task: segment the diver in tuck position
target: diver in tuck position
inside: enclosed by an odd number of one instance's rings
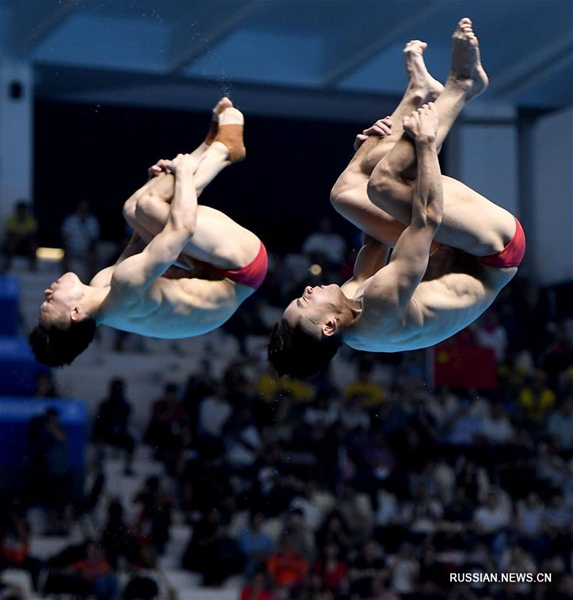
[[[44,291],[44,301],[39,308],[39,322],[29,336],[30,345],[37,359],[50,366],[70,364],[92,341],[97,325],[104,324],[125,331],[152,337],[170,339],[196,336],[211,331],[227,321],[243,301],[261,285],[267,270],[267,254],[264,246],[257,236],[217,210],[197,203],[197,198],[209,182],[225,167],[244,158],[243,117],[228,98],[223,98],[214,109],[210,132],[205,141],[191,154],[180,154],[173,160],[161,160],[150,169],[150,180],[124,204],[124,215],[134,230],[132,240],[115,264],[102,270],[87,284],[82,283],[76,274],[68,271]]]
[[[515,275],[525,250],[525,238],[522,227],[514,216],[458,181],[441,174],[437,155],[449,130],[466,103],[487,89],[488,80],[480,62],[479,46],[470,19],[463,18],[454,32],[451,70],[444,87],[428,74],[422,56],[426,44],[417,40],[408,43],[404,51],[409,78],[407,92],[393,115],[377,122],[356,138],[356,154],[333,188],[330,198],[336,210],[364,232],[364,244],[357,256],[353,277],[341,286],[333,284],[305,288],[301,296],[291,302],[272,331],[268,351],[270,362],[278,373],[301,377],[310,376],[326,366],[343,343],[357,350],[376,352],[398,352],[431,346],[451,336],[475,320],[490,306],[499,292]],[[388,263],[389,248],[394,248]]]

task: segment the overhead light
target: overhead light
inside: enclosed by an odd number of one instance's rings
[[[64,254],[64,250],[60,248],[39,247],[36,251],[36,258],[41,260],[52,261],[59,261],[63,258]]]

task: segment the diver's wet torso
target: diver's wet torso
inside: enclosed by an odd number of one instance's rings
[[[146,290],[136,294],[127,294],[113,288],[104,303],[103,310],[104,317],[101,322],[117,329],[151,337],[170,339],[196,336],[211,331],[226,322],[234,313],[242,302],[256,290],[251,287],[234,282],[222,276],[204,264],[193,265],[189,264],[189,268],[171,267]]]
[[[498,293],[515,275],[517,268],[495,268],[484,265],[477,258],[459,250],[443,246],[431,255],[424,279],[417,287],[405,312],[400,316],[389,306],[387,312],[377,298],[369,297],[369,279],[358,289],[354,299],[363,302],[361,314],[344,336],[344,343],[357,350],[380,352],[393,352],[411,350],[428,347],[447,339],[477,319],[491,304]]]

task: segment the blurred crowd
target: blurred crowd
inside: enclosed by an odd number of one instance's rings
[[[46,444],[54,467],[35,479],[43,490],[56,489],[56,497],[5,498],[0,515],[0,569],[17,567],[28,572],[38,593],[65,593],[101,599],[152,597],[159,592],[142,573],[157,566],[168,550],[175,523],[189,524],[191,534],[178,560],[181,567],[200,575],[203,585],[219,587],[232,577],[241,577],[240,600],[375,600],[425,599],[561,600],[573,596],[573,330],[568,319],[556,314],[550,294],[521,277],[513,281],[481,319],[448,342],[447,348],[474,347],[491,349],[496,385],[452,388],[432,385],[431,363],[425,350],[391,355],[341,352],[352,373],[344,383],[327,372],[309,382],[277,377],[267,366],[247,353],[247,337],[269,331],[260,306],[281,307],[292,292],[318,280],[343,281],[350,273],[354,250],[324,221],[301,255],[274,256],[265,286],[224,328],[238,338],[243,356],[227,366],[223,377],[215,377],[209,357],[197,358],[198,367],[184,386],[166,382],[162,395],[154,400],[145,430],[134,431],[128,385],[119,375],[111,380],[96,413],[89,437],[94,456],[89,487],[81,501],[66,499],[65,465],[58,463],[58,447],[67,442],[54,411],[35,423],[34,438]],[[53,513],[48,521],[60,534],[77,521],[105,516],[95,528],[86,527],[85,540],[44,561],[30,554],[29,506],[39,498]],[[138,445],[146,445],[165,468],[166,478],[149,477],[127,506],[106,487],[102,468],[111,447],[123,457],[125,477],[136,476],[133,458]],[[487,582],[488,573],[549,574],[551,581]],[[58,397],[53,379],[44,374],[38,397]],[[468,575],[464,583],[451,583],[450,574]],[[0,591],[2,596],[19,595],[16,589]]]

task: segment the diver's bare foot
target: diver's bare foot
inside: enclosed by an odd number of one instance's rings
[[[463,18],[459,23],[453,35],[452,60],[451,71],[449,77],[450,80],[461,84],[466,88],[466,101],[468,101],[485,91],[488,85],[488,78],[481,64],[478,39],[473,31],[471,19],[467,18]]]
[[[430,75],[426,67],[423,57],[423,52],[427,47],[427,43],[419,40],[412,40],[406,44],[403,53],[408,74],[408,84],[412,91],[418,95],[420,103],[424,103],[435,100],[439,96],[442,91],[444,86]]]
[[[219,122],[219,115],[228,108],[233,107],[232,101],[227,97],[222,97],[213,109],[212,114],[209,131],[205,139],[205,144],[210,145],[216,138],[218,130]]]
[[[243,140],[244,120],[243,114],[231,105],[227,107],[219,114],[218,123],[218,130],[214,141],[220,142],[226,146],[228,150],[230,163],[238,162],[244,159],[246,155],[246,151]]]

